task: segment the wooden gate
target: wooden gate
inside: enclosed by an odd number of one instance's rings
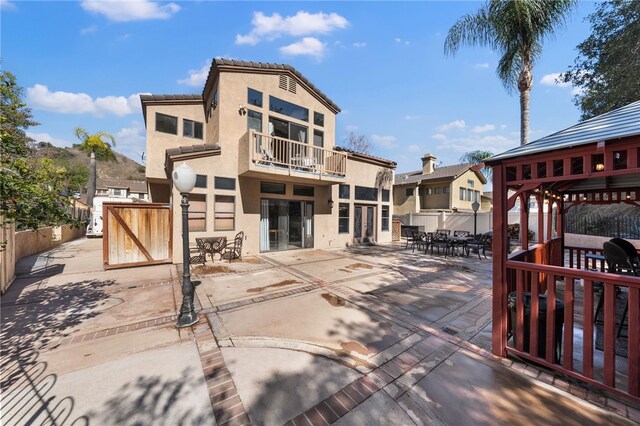
[[[172,231],[171,210],[169,204],[149,203],[103,203],[103,253],[104,269],[109,269],[167,263],[172,263]]]

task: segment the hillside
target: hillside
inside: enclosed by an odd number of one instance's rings
[[[97,161],[97,178],[136,180],[145,180],[145,167],[133,160],[115,151],[116,161]],[[56,160],[61,160],[76,165],[81,165],[88,169],[90,159],[88,155],[74,147],[68,148],[61,148],[48,144],[40,143],[37,149],[37,156],[42,157],[47,157]]]

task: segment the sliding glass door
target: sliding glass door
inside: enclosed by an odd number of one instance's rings
[[[277,251],[284,250],[313,247],[313,202],[267,199],[261,199],[261,206],[260,231],[260,248],[261,252]]]

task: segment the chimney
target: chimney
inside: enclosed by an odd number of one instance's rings
[[[432,174],[435,169],[435,163],[436,157],[431,154],[427,153],[422,158],[422,171],[424,175]]]

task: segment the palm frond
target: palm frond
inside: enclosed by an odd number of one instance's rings
[[[459,19],[450,29],[445,40],[444,50],[445,54],[449,54],[453,55],[463,44],[468,46],[477,45],[494,47],[494,29],[491,24],[487,9],[483,7],[474,15],[468,14]]]

